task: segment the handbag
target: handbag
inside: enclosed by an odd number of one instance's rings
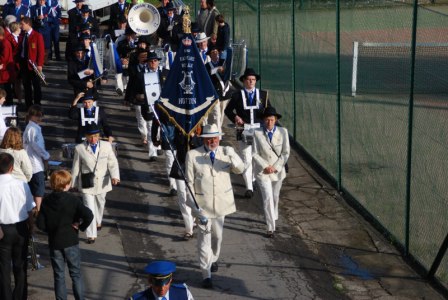
[[[178,163],[174,162],[172,165],[169,176],[170,178],[179,179],[184,179],[184,177],[182,173],[180,168],[179,167]],[[184,168],[184,165],[182,163],[181,168],[185,169]]]
[[[97,158],[93,172],[85,173],[81,173],[81,185],[83,189],[92,188],[94,187],[95,177],[95,173],[98,161],[98,159]],[[98,158],[99,156],[99,152],[100,150],[98,148]]]

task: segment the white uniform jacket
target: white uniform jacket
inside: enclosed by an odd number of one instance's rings
[[[114,152],[110,143],[105,141],[98,141],[98,145],[94,154],[89,144],[86,142],[79,144],[75,147],[74,158],[72,170],[72,180],[71,187],[77,187],[83,193],[93,195],[103,194],[112,190],[111,178],[120,179],[119,168],[118,162]],[[95,169],[95,178],[94,187],[85,189],[82,189],[81,184],[81,173],[89,173],[94,171]],[[95,165],[98,160],[96,170]]]
[[[254,133],[253,148],[253,159],[254,173],[257,180],[264,180],[269,179],[272,181],[276,181],[283,180],[286,176],[284,165],[286,164],[290,154],[290,149],[289,138],[287,129],[277,126],[273,134],[271,143],[264,128],[256,129]],[[270,174],[263,174],[263,169],[271,165],[279,172]]]
[[[227,147],[219,146],[216,151],[214,164],[212,164],[209,154],[205,147],[200,147],[189,151],[186,156],[186,178],[190,186],[203,215],[209,218],[214,218],[227,215],[236,211],[236,209],[230,175],[230,173],[241,174],[244,170],[244,163],[232,147]]]

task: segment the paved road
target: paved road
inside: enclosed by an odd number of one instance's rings
[[[182,220],[174,197],[169,196],[163,156],[156,162],[149,163],[146,150],[141,146],[133,112],[121,107],[121,101],[114,94],[112,85],[105,85],[99,104],[107,109],[115,136],[120,144],[119,157],[122,183],[108,195],[104,226],[95,245],[85,244],[85,235],[81,234],[83,268],[87,299],[122,299],[145,287],[146,281],[141,269],[150,261],[156,259],[169,259],[177,262],[178,270],[174,280],[188,283],[195,299],[443,299],[441,295],[404,263],[397,251],[345,204],[336,191],[315,173],[297,153],[293,153],[290,159],[290,172],[282,190],[278,235],[273,239],[266,238],[260,198],[257,192],[252,200],[243,199],[242,177],[233,177],[238,212],[227,217],[219,271],[214,277],[214,290],[204,290],[200,286],[202,280],[197,261],[196,238],[189,241],[182,241],[183,227]],[[50,86],[44,89],[44,106],[46,115],[43,126],[43,132],[53,159],[62,160],[60,147],[62,143],[71,142],[75,135],[75,124],[66,118],[72,92],[65,82],[65,65],[61,62],[51,62],[46,72]],[[30,299],[54,299],[52,287],[53,280],[49,261],[45,235],[37,233],[40,261],[47,268],[29,273]],[[228,131],[222,143],[230,144],[234,142],[233,131]]]

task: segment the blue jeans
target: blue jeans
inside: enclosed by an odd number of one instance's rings
[[[54,283],[55,295],[57,300],[67,300],[67,291],[65,281],[65,264],[66,262],[68,267],[71,280],[72,278],[74,296],[76,300],[81,300],[85,298],[83,294],[84,288],[82,280],[81,271],[80,265],[81,261],[79,245],[75,245],[70,247],[58,250],[50,248],[50,256],[53,270],[54,278]]]

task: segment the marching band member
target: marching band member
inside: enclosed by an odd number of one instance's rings
[[[21,0],[13,0],[15,1],[4,5],[2,16],[4,20],[8,15],[12,15],[16,16],[16,20],[19,21],[23,18],[25,17],[29,17],[30,13],[28,5],[24,5]],[[29,5],[29,0],[28,3]]]
[[[270,106],[267,96],[267,92],[255,88],[257,80],[260,80],[260,76],[251,68],[247,68],[239,80],[243,82],[244,88],[234,93],[225,110],[225,115],[238,127],[248,126],[253,127],[259,126],[261,121],[259,116],[267,106]],[[250,199],[253,195],[253,183],[254,179],[252,165],[252,146],[249,144],[243,141],[241,135],[237,134],[239,149],[246,167],[243,176],[246,187],[245,197]]]
[[[50,44],[48,56],[48,59],[51,60],[53,55],[52,48],[54,47],[55,58],[57,61],[61,60],[59,43],[60,33],[60,23],[62,15],[61,7],[58,0],[47,0],[47,4],[50,10],[48,17],[48,21],[50,30]]]
[[[223,134],[219,132],[216,124],[204,126],[202,134],[200,136],[204,142],[204,146],[188,151],[186,158],[186,179],[199,206],[200,210],[190,203],[195,215],[202,219],[208,219],[207,225],[198,224],[199,229],[198,240],[199,263],[203,278],[202,286],[205,288],[212,288],[212,284],[211,273],[218,271],[218,261],[220,253],[225,216],[234,213],[236,209],[230,175],[230,173],[241,174],[244,169],[244,163],[232,147],[226,147],[220,146],[220,138]]]
[[[78,188],[81,192],[84,203],[93,213],[94,217],[92,222],[88,227],[86,231],[87,241],[88,244],[93,244],[97,237],[97,231],[101,230],[101,226],[106,199],[107,192],[112,191],[112,185],[116,185],[120,182],[119,165],[113,149],[111,143],[100,140],[100,129],[93,121],[91,124],[87,124],[85,132],[86,140],[84,143],[78,144],[75,148],[72,172],[72,178],[71,187]]]
[[[109,28],[109,32],[111,35],[113,34],[115,29],[119,29],[118,26],[118,22],[123,16],[126,20],[127,18],[127,14],[129,10],[130,4],[131,3],[128,3],[124,0],[117,0],[119,1],[115,3],[110,6],[110,11]]]
[[[130,60],[131,54],[135,51],[137,47],[136,38],[136,33],[128,26],[125,31],[125,38],[120,41],[116,43],[117,47],[117,52],[121,59],[123,67],[123,72],[121,78],[122,82],[123,90],[119,90],[120,86],[118,86],[116,91],[119,95],[126,91],[127,91],[127,86],[129,79],[129,70]],[[130,102],[130,100],[127,92],[124,101],[124,105],[128,105]]]
[[[21,31],[20,23],[16,22],[9,23],[9,29],[11,33],[6,36],[12,47],[13,57],[15,60],[18,56],[19,50],[19,39]],[[10,72],[12,86],[11,90],[13,89],[16,96],[18,100],[18,104],[22,102],[22,81],[19,75],[19,64],[16,59],[14,63],[14,72]],[[8,106],[13,104],[13,95],[9,95],[7,99]]]
[[[83,5],[81,9],[81,14],[77,19],[78,29],[84,25],[88,25],[90,28],[90,34],[99,37],[99,26],[97,21],[94,17],[90,15],[91,11],[88,5]]]
[[[173,262],[167,261],[153,261],[145,267],[144,271],[148,276],[149,288],[141,292],[135,294],[128,300],[150,300],[154,299],[175,300],[193,300],[193,297],[186,284],[173,284],[173,274],[176,270],[176,266]]]
[[[208,124],[216,124],[221,132],[221,125],[222,127],[221,118],[221,102],[224,98],[226,93],[226,82],[224,82],[222,76],[224,75],[225,67],[224,65],[225,61],[219,58],[219,51],[217,47],[210,47],[206,54],[210,57],[210,61],[205,65],[208,73],[217,92],[219,96],[219,102],[214,106],[213,110],[209,113],[208,118]]]
[[[167,6],[170,2],[171,4],[171,0],[160,0],[160,6],[157,8],[162,19],[163,18],[167,16]]]
[[[138,58],[138,65],[132,65],[130,71],[130,82],[133,85],[128,89],[130,97],[133,101],[134,105],[138,128],[143,142],[148,144],[149,152],[149,160],[152,162],[157,160],[157,151],[159,147],[154,146],[151,139],[152,115],[148,109],[148,100],[145,91],[145,73],[157,73],[160,89],[162,87],[163,81],[161,73],[159,70],[159,59],[154,51],[148,53],[146,49],[139,48],[137,52]]]
[[[5,39],[5,29],[2,27],[0,27],[0,84],[6,93],[6,97],[10,97],[12,103],[12,91],[11,82],[15,76],[15,65],[13,55],[12,47],[10,42]]]
[[[176,14],[175,13],[177,9],[171,1],[165,7],[166,14],[162,15],[160,25],[157,30],[157,34],[162,41],[162,45],[168,44],[171,48],[172,51],[176,52],[179,46],[183,33],[182,21],[182,17]]]
[[[77,44],[78,34],[78,26],[77,22],[78,20],[81,16],[81,10],[84,4],[84,0],[74,0],[73,2],[75,3],[75,7],[72,8],[67,12],[69,20],[69,35],[66,44],[65,56],[66,60],[70,60],[72,57],[72,48]]]
[[[89,60],[86,54],[89,50],[83,44],[79,44],[74,50],[74,59],[69,60],[68,67],[68,81],[73,87],[75,96],[82,92],[89,92],[95,95],[95,87],[92,81],[94,77],[94,70],[89,68]],[[87,38],[87,36],[84,37]]]
[[[44,40],[45,56],[45,61],[47,60],[49,51],[51,44],[51,31],[49,21],[50,7],[46,5],[46,0],[37,0],[37,4],[30,7],[30,14],[33,21],[33,29],[37,31],[42,35]]]
[[[77,135],[76,139],[76,143],[81,143],[84,139],[86,127],[87,124],[95,123],[103,133],[106,138],[108,138],[109,142],[113,141],[112,131],[107,121],[107,115],[104,110],[99,107],[94,105],[94,99],[92,94],[79,93],[75,99],[73,100],[72,105],[69,110],[69,118],[78,122]],[[79,100],[81,100],[83,104],[83,107],[79,108],[77,106]]]
[[[263,205],[267,228],[267,237],[273,237],[276,228],[275,224],[278,217],[278,206],[280,195],[280,191],[283,181],[286,176],[285,165],[288,159],[290,152],[289,138],[287,129],[276,125],[277,121],[282,117],[277,113],[274,107],[267,107],[263,113],[263,127],[255,130],[253,144],[253,155],[254,171],[263,201]]]
[[[41,80],[33,69],[31,62],[35,64],[39,72],[42,72],[42,67],[44,63],[45,53],[44,43],[42,35],[38,32],[32,29],[32,20],[28,17],[24,17],[20,22],[22,33],[19,39],[19,56],[20,72],[25,93],[25,102],[28,109],[33,104],[40,104],[42,99],[41,84]]]
[[[204,32],[200,32],[195,38],[195,41],[200,53],[203,63],[206,64],[210,61],[210,57],[207,55],[208,47],[208,41],[210,37],[207,37],[205,33]]]

